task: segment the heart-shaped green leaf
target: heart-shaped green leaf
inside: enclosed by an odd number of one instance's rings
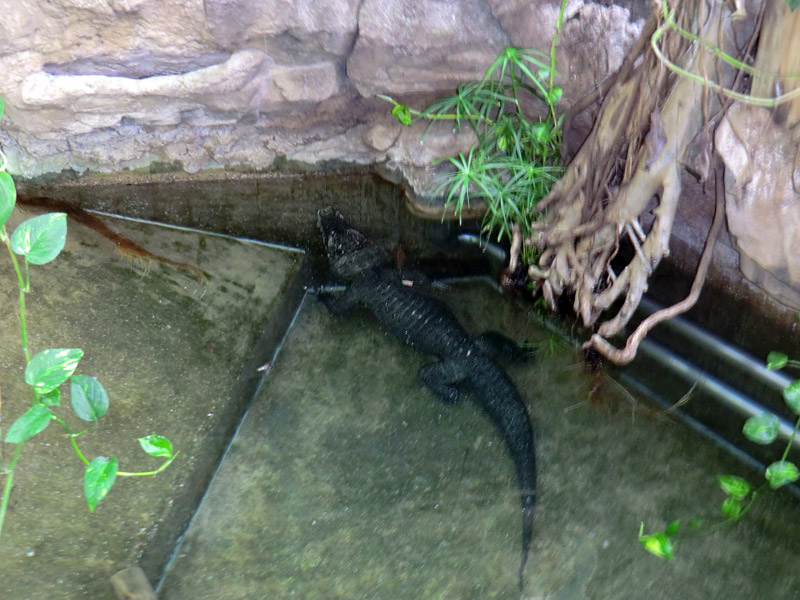
[[[678,535],[679,531],[680,522],[679,520],[675,520],[667,524],[665,528],[664,533],[669,537],[673,537]]]
[[[658,532],[648,535],[640,535],[639,541],[646,550],[655,556],[669,560],[674,559],[674,547],[672,541],[665,533]]]
[[[769,483],[771,488],[776,489],[782,486],[795,481],[800,477],[800,472],[795,464],[789,461],[778,461],[772,463],[766,470],[765,476]]]
[[[91,513],[95,508],[106,495],[114,483],[118,470],[118,460],[114,457],[109,458],[100,456],[92,460],[85,470],[84,479],[84,493]]]
[[[6,223],[14,207],[16,198],[16,189],[13,180],[9,174],[4,171],[0,171],[0,226]]]
[[[409,109],[407,105],[403,104],[396,104],[392,109],[392,115],[404,126],[410,126],[412,121],[412,117]]]
[[[46,264],[54,259],[64,247],[66,236],[66,213],[48,213],[27,220],[20,224],[11,236],[11,246],[13,251],[25,257],[28,262],[38,265]]]
[[[749,483],[744,479],[740,477],[732,475],[719,475],[717,478],[720,485],[725,492],[730,496],[734,498],[741,499],[747,496],[751,488]]]
[[[60,388],[57,387],[44,393],[36,392],[36,400],[44,405],[49,407],[56,406],[60,406],[60,401],[61,397]]]
[[[783,395],[784,399],[787,404],[795,413],[800,414],[800,380],[795,380],[783,389]]]
[[[56,388],[73,374],[83,354],[83,350],[64,348],[60,349],[50,349],[37,353],[28,364],[25,370],[25,382],[34,387],[37,393],[44,394]]]
[[[74,411],[78,417],[86,421],[95,421],[105,415],[109,407],[109,397],[103,385],[95,378],[91,376],[78,374],[80,375],[73,375],[70,380],[71,404]]]
[[[784,353],[775,351],[770,351],[767,356],[766,363],[767,368],[771,370],[776,370],[781,369],[787,364],[788,360],[788,356]]]
[[[150,435],[138,439],[141,447],[147,454],[156,457],[171,457],[173,454],[173,448],[171,442],[165,437],[158,435]]]
[[[738,518],[740,514],[742,509],[741,504],[741,500],[730,496],[724,500],[721,507],[722,512],[729,518],[734,519]]]
[[[756,443],[764,445],[768,444],[776,439],[779,429],[779,421],[777,417],[770,413],[764,413],[758,416],[748,418],[743,427],[743,431],[747,438]]]
[[[53,415],[49,409],[44,404],[38,403],[33,406],[15,421],[10,427],[5,439],[6,443],[12,443],[16,444],[21,443],[44,430],[50,422]]]
[[[530,130],[531,137],[538,143],[541,143],[545,141],[549,133],[550,126],[544,122],[539,122],[531,125]]]

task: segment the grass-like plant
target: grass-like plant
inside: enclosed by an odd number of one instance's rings
[[[16,200],[16,189],[12,178],[6,171],[6,158],[0,151],[0,240],[8,249],[19,289],[18,300],[21,345],[26,365],[24,375],[25,382],[30,386],[31,406],[12,423],[1,440],[14,447],[10,457],[7,461],[0,443],[0,476],[5,478],[0,505],[0,539],[13,485],[15,471],[24,443],[42,431],[53,421],[62,426],[66,432],[74,451],[85,466],[83,487],[89,510],[93,511],[111,488],[117,476],[142,476],[153,475],[165,469],[178,455],[167,438],[157,435],[149,435],[138,439],[141,447],[148,455],[165,459],[159,468],[144,472],[125,472],[119,470],[118,460],[114,457],[99,456],[89,460],[79,448],[78,438],[92,429],[109,408],[109,397],[103,385],[94,377],[75,373],[84,350],[76,348],[47,349],[33,355],[28,342],[28,325],[26,317],[26,295],[30,290],[29,265],[43,265],[55,259],[63,248],[66,240],[66,213],[43,214],[24,221],[9,236],[5,225],[13,210]],[[61,386],[69,381],[71,406],[76,416],[89,424],[86,429],[76,432],[57,414],[61,404]],[[3,104],[0,98],[0,118],[3,113]]]
[[[379,97],[393,103],[392,115],[406,127],[419,120],[436,121],[453,121],[455,132],[467,125],[478,139],[469,152],[445,159],[454,167],[436,186],[434,194],[444,194],[446,206],[452,207],[459,217],[472,198],[483,200],[487,206],[483,225],[484,231],[496,234],[498,239],[511,238],[513,225],[519,226],[522,235],[528,237],[531,233],[530,224],[536,217],[536,205],[563,173],[561,153],[561,134],[562,116],[557,115],[556,107],[562,95],[562,89],[554,84],[555,68],[555,45],[561,26],[566,5],[563,0],[549,55],[535,50],[523,50],[512,47],[506,47],[488,69],[482,80],[459,85],[453,95],[441,98],[420,112],[385,95]],[[538,102],[546,111],[546,117],[532,119],[525,114],[524,107]],[[532,255],[523,257],[532,260]]]

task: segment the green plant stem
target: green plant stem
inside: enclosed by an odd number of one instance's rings
[[[25,262],[26,272],[24,277],[16,256],[11,247],[10,240],[4,225],[2,225],[2,238],[5,242],[17,277],[19,289],[19,301],[20,321],[21,339],[22,347],[26,360],[26,365],[30,362],[31,358],[30,350],[28,346],[26,322],[25,295],[29,289],[28,266],[27,261]]]
[[[566,7],[568,0],[562,0],[562,2],[557,19],[555,32],[552,39],[550,51],[549,87],[550,93],[554,88],[555,60],[555,54],[558,37],[559,37],[561,30]],[[548,102],[554,125],[557,123],[557,118],[555,112],[555,108],[552,102]]]
[[[73,433],[68,425],[60,418],[54,415],[51,418],[60,424],[66,430],[69,435],[70,442],[74,450],[81,461],[88,466],[90,462],[81,451],[75,438],[89,430],[87,429],[77,434]],[[176,458],[180,451],[176,451],[173,455],[158,468],[152,471],[144,472],[117,472],[117,476],[145,476],[154,475],[164,470]]]
[[[28,344],[26,320],[25,290],[20,287],[19,294],[19,305],[20,321],[21,343],[22,349],[24,353],[26,361],[26,366],[31,360],[32,356]]]
[[[154,475],[162,471],[168,467],[174,460],[178,455],[181,451],[176,451],[173,455],[158,468],[156,470],[145,472],[117,472],[117,476],[149,476]]]
[[[7,247],[18,280],[19,290],[19,302],[21,329],[21,337],[22,347],[26,360],[26,366],[30,361],[31,357],[27,342],[27,334],[25,324],[25,299],[26,283],[22,275],[17,258],[11,247],[10,239],[4,224],[0,228],[0,237]],[[14,451],[11,461],[5,466],[4,473],[6,477],[2,500],[0,503],[0,538],[1,540],[3,525],[13,485],[14,470],[21,452],[22,444],[17,444]]]
[[[762,493],[768,484],[764,483],[753,491],[750,500],[747,504],[736,517],[727,517],[714,523],[706,524],[704,523],[700,526],[688,530],[688,532],[677,535],[673,538],[675,542],[684,541],[688,539],[707,535],[716,530],[731,526],[739,521],[752,509],[761,493]]]
[[[674,18],[674,11],[670,11],[669,4],[664,0],[663,9],[665,22],[656,30],[651,38],[651,47],[658,58],[667,68],[681,76],[690,79],[715,91],[729,98],[751,105],[771,108],[800,96],[800,87],[791,91],[773,98],[767,97],[758,97],[740,93],[725,87],[701,75],[685,70],[666,58],[659,47],[658,42],[667,30],[671,29],[696,44],[702,45],[728,64],[751,75],[756,75],[760,73],[757,69],[748,66],[722,51],[721,49],[678,26]],[[792,77],[798,76],[792,73]]]
[[[96,423],[90,428],[76,434],[72,432],[71,428],[60,418],[52,414],[51,418],[62,426],[68,434],[72,447],[82,462],[88,466],[90,462],[81,451],[77,443],[76,438],[92,428]]]
[[[800,428],[800,418],[799,416],[796,422],[791,436],[782,455],[781,461],[785,461],[791,448],[799,428]]]
[[[407,107],[410,114],[416,118],[423,118],[431,121],[442,120],[448,120],[459,121],[466,118],[467,120],[472,121],[492,123],[493,121],[490,119],[481,115],[461,115],[454,113],[435,114],[417,110],[410,107]],[[391,97],[383,94],[378,94],[376,97],[392,103],[394,105],[398,107],[399,103]]]
[[[84,464],[88,466],[90,462],[85,456],[79,448],[76,441],[76,437],[70,436],[70,441],[73,448],[76,453],[80,459]]]
[[[739,514],[735,519],[730,519],[730,521],[738,521],[748,513],[754,505],[757,499],[766,487],[768,483],[764,482],[752,492],[751,498],[747,505],[743,508]]]
[[[3,493],[2,502],[0,502],[0,541],[2,538],[2,532],[4,520],[9,502],[11,490],[13,486],[13,479],[14,469],[21,452],[22,444],[17,444],[11,461],[6,470],[6,480]]]

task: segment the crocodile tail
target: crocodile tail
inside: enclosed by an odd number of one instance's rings
[[[523,499],[522,516],[522,541],[521,562],[519,572],[519,578],[520,590],[522,590],[524,582],[523,577],[524,571],[528,560],[529,550],[532,538],[535,498],[534,494],[526,494]]]
[[[481,398],[483,407],[501,433],[513,459],[517,474],[522,504],[522,556],[519,574],[520,582],[526,565],[533,532],[534,505],[536,498],[536,466],[534,437],[527,409],[511,381],[501,368],[482,354],[471,363],[470,379]]]

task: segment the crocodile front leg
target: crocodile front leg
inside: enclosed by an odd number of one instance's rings
[[[504,357],[512,362],[519,363],[525,362],[530,358],[530,354],[527,352],[511,339],[504,335],[496,331],[486,331],[475,339],[475,342],[484,354],[492,359],[496,359],[500,357]]]
[[[358,294],[353,291],[352,287],[348,287],[340,294],[335,294],[322,288],[314,291],[318,298],[326,307],[331,313],[338,316],[343,315],[349,312],[357,306],[359,302]]]

